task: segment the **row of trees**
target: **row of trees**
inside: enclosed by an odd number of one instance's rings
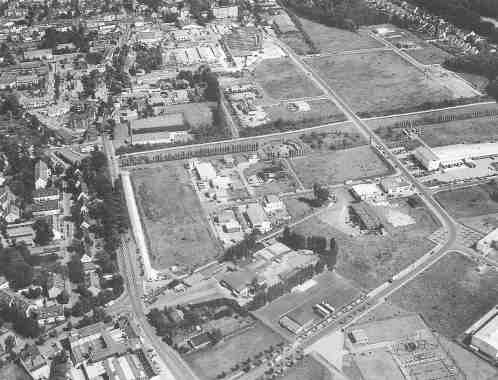
[[[287,226],[282,233],[281,242],[296,250],[306,249],[311,250],[316,254],[320,256],[321,262],[331,270],[333,269],[336,263],[338,254],[338,246],[335,239],[331,237],[327,242],[327,238],[320,236],[305,236],[295,232],[291,232]]]
[[[460,56],[447,59],[444,63],[445,67],[451,70],[459,72],[464,72],[481,75],[489,79],[489,83],[486,89],[487,93],[496,100],[498,100],[498,53],[484,53],[486,54]]]
[[[357,30],[359,25],[364,25],[381,24],[387,22],[388,16],[379,12],[375,9],[367,4],[365,0],[311,0],[307,1],[297,0],[282,0],[282,3],[294,11],[299,15],[313,20],[326,25],[346,29],[353,31]]]

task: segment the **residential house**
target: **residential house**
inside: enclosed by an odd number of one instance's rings
[[[56,201],[60,199],[60,194],[58,188],[54,188],[50,187],[52,188],[43,188],[37,189],[33,192],[32,199],[33,197],[33,202],[38,203],[42,203],[48,201]]]
[[[14,224],[8,224],[6,228],[6,238],[11,244],[16,243],[23,243],[29,246],[33,246],[34,244],[35,232],[33,228],[33,221],[28,221],[30,222],[26,222]]]
[[[64,313],[64,306],[57,303],[53,303],[53,304],[39,308],[37,316],[37,321],[40,326],[44,326],[52,324],[59,322],[64,322],[66,319]]]
[[[20,314],[28,318],[37,314],[38,308],[33,301],[24,296],[13,291],[9,289],[0,289],[0,305],[13,309]]]
[[[34,176],[35,184],[35,189],[42,189],[46,187],[49,179],[51,175],[51,172],[47,165],[44,161],[40,160],[35,164],[35,178]]]

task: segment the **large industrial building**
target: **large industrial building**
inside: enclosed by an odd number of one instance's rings
[[[469,328],[465,333],[465,335],[470,336],[470,344],[472,348],[489,357],[494,360],[498,360],[498,307],[495,307],[487,313],[478,321]]]
[[[441,167],[449,167],[462,165],[476,159],[487,157],[498,156],[498,143],[495,142],[491,143],[467,144],[458,144],[432,148],[425,146],[421,146],[414,150],[414,157],[429,171],[437,170]]]
[[[129,133],[131,137],[131,144],[149,144],[170,143],[182,141],[187,141],[190,137],[188,132],[190,128],[185,122],[183,113],[174,113],[148,118],[131,120]]]

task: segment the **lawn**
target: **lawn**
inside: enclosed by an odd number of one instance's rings
[[[325,131],[321,132],[313,131],[313,132],[300,135],[299,138],[303,144],[305,144],[312,152],[331,152],[329,151],[355,147],[363,145],[367,142],[354,126],[354,125],[348,122],[349,123],[341,123],[336,125]]]
[[[305,356],[303,360],[299,362],[281,377],[278,379],[283,380],[333,380],[332,376],[328,370],[316,360],[309,356]]]
[[[428,144],[433,147],[440,146],[463,143],[477,143],[498,141],[498,127],[497,129],[498,120],[496,116],[494,117],[487,117],[470,119],[429,125],[424,126],[422,138]]]
[[[155,269],[164,269],[174,265],[182,266],[189,270],[214,260],[220,252],[209,228],[199,200],[192,186],[188,173],[183,167],[183,162],[167,163],[162,166],[133,172],[131,176],[139,208],[150,248],[152,263]]]
[[[289,58],[279,58],[277,59],[268,59],[261,62],[255,69],[253,74],[254,78],[263,88],[267,95],[275,100],[296,99],[296,98],[311,97],[322,95],[322,91],[315,86],[300,69],[295,66]]]
[[[264,108],[271,122],[274,122],[280,119],[285,122],[305,123],[304,127],[328,123],[345,120],[345,116],[337,107],[334,103],[327,99],[319,99],[306,102],[310,107],[309,111],[296,112],[289,109],[289,103],[282,103],[270,106]]]
[[[185,359],[196,373],[203,379],[209,380],[215,379],[217,375],[223,371],[228,372],[234,365],[243,361],[283,341],[281,337],[260,323],[256,323],[254,326],[218,344],[185,356]]]
[[[287,33],[279,36],[279,39],[282,41],[298,54],[300,55],[304,55],[312,53],[312,49],[306,42],[303,37],[301,33],[296,32],[294,33]]]
[[[402,208],[417,222],[409,226],[390,228],[390,233],[383,236],[373,235],[366,235],[352,236],[342,232],[334,226],[333,221],[325,222],[317,218],[313,218],[295,227],[295,230],[307,236],[311,235],[324,236],[328,238],[335,237],[339,250],[338,259],[336,267],[337,273],[355,282],[358,287],[366,289],[371,289],[378,286],[403,269],[433,248],[434,244],[425,238],[437,229],[438,225],[430,212],[424,208],[413,209],[408,206]]]
[[[425,43],[421,48],[411,49],[406,50],[406,53],[418,61],[423,64],[442,64],[446,59],[451,57],[451,55],[443,50],[439,48],[428,43]]]
[[[327,57],[311,58],[306,60],[332,88],[337,91],[356,112],[367,113],[384,114],[388,111],[404,109],[411,109],[416,106],[428,102],[436,103],[455,98],[454,94],[448,89],[429,79],[420,71],[406,62],[394,52],[387,51],[373,53],[357,54],[346,54]]]
[[[440,192],[436,194],[435,198],[450,214],[456,218],[465,218],[497,213],[498,211],[498,202],[493,201],[490,196],[491,192],[496,191],[496,187],[491,184],[484,184],[465,188]]]
[[[361,29],[357,32],[352,32],[342,29],[331,27],[303,18],[301,18],[302,27],[309,36],[321,53],[332,53],[382,47],[381,43],[367,35],[367,31],[365,29]]]
[[[213,122],[213,111],[217,107],[215,102],[197,102],[193,103],[179,104],[168,106],[168,113],[173,113],[180,112],[184,114],[185,120],[188,124],[194,128],[198,128],[202,126],[210,126]]]
[[[498,282],[498,273],[490,270],[485,273],[479,273],[476,269],[476,264],[465,256],[455,253],[450,253],[444,257],[437,263],[395,293],[391,298],[392,302],[407,310],[413,311],[421,314],[430,327],[449,338],[454,339],[498,303],[498,294],[495,287]]]
[[[320,153],[314,153],[289,160],[298,176],[306,188],[311,188],[313,183],[336,184],[349,180],[381,176],[387,174],[391,171],[386,164],[373,150],[370,146],[362,146],[343,150],[336,150]]]

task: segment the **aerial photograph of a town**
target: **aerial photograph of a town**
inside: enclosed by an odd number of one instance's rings
[[[498,0],[0,0],[0,380],[498,380]]]

